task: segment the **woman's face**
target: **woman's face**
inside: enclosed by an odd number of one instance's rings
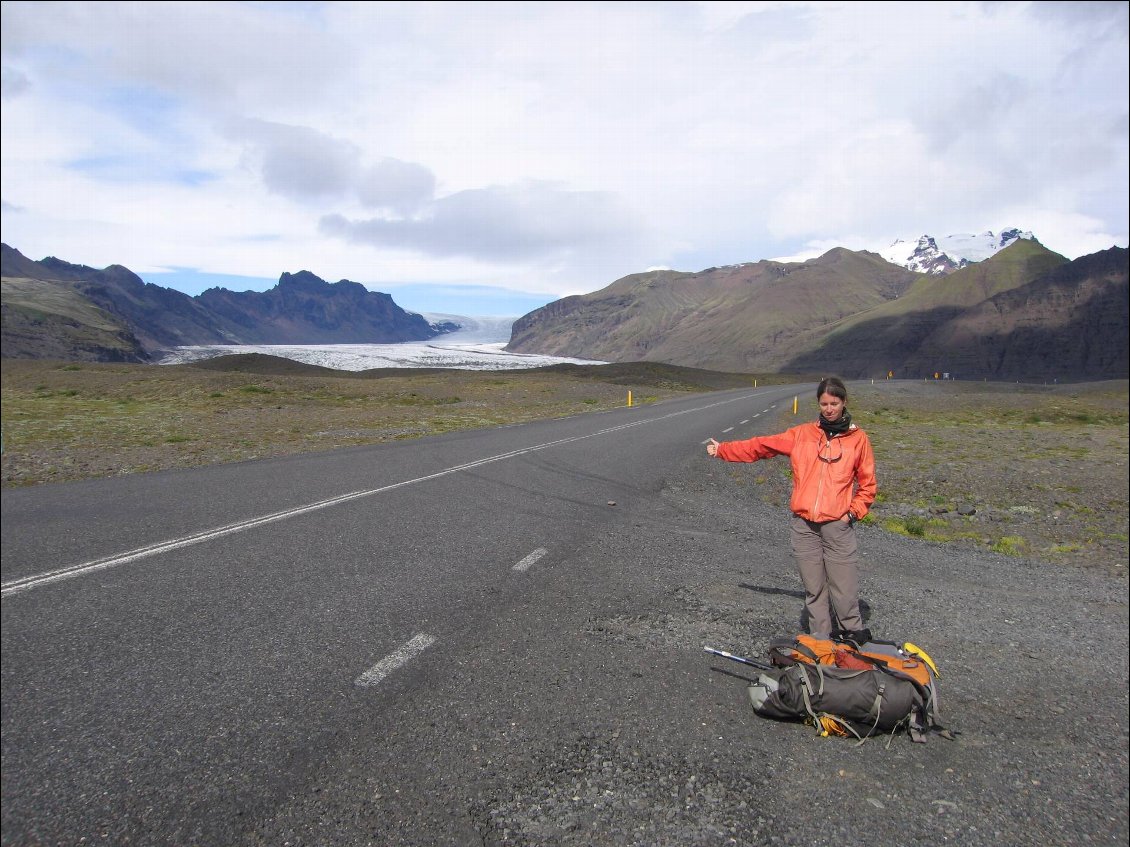
[[[818,399],[822,417],[829,422],[833,422],[839,419],[843,412],[845,405],[844,400],[829,393],[825,392]]]

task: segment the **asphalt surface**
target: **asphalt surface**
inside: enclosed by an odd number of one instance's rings
[[[239,466],[3,492],[3,844],[381,845],[1036,844],[1126,844],[1127,834],[1127,589],[1125,580],[860,530],[867,623],[878,636],[914,641],[939,662],[942,720],[957,736],[916,745],[903,735],[859,745],[754,716],[746,698],[749,668],[703,653],[706,645],[757,658],[773,636],[797,632],[802,593],[788,550],[786,515],[760,502],[749,470],[707,459],[701,441],[756,434],[761,412],[795,394],[780,388],[713,395],[555,422]]]

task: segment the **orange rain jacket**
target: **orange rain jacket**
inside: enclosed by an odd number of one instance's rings
[[[875,498],[877,487],[874,457],[870,442],[863,430],[852,424],[848,432],[828,439],[816,421],[798,425],[780,434],[756,437],[747,440],[723,442],[718,445],[717,458],[733,462],[753,462],[783,454],[790,457],[794,480],[790,509],[804,519],[821,523],[840,519],[850,511],[860,520],[866,515]]]

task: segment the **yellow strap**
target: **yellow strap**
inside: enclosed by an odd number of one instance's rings
[[[940,679],[942,673],[938,670],[938,666],[933,661],[921,647],[916,647],[908,641],[903,645],[903,649],[908,653],[919,658],[930,666],[930,670]]]

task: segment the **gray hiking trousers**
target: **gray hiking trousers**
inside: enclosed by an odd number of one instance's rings
[[[833,629],[833,610],[841,630],[858,630],[863,628],[859,600],[859,581],[858,548],[854,527],[844,521],[834,521],[819,523],[808,521],[794,514],[791,520],[791,543],[806,594],[805,602],[809,623],[809,633],[816,637],[828,638]]]

